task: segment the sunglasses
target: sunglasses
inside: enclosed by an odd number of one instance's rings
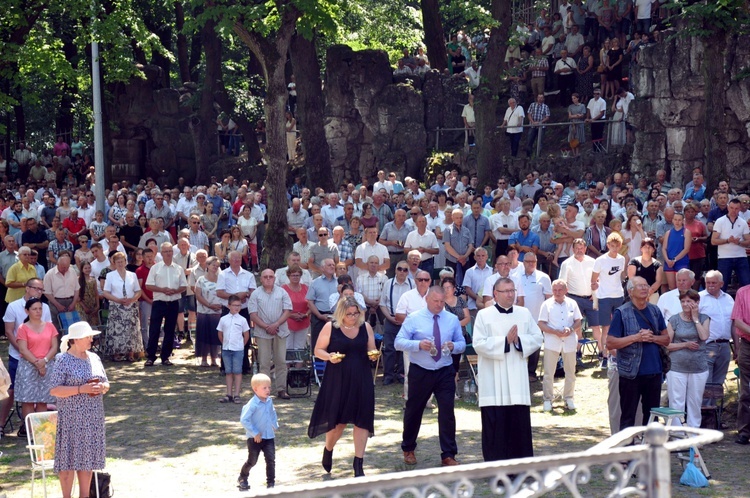
[[[326,236],[329,234],[327,233],[318,233],[319,238],[320,237]]]
[[[402,267],[397,267],[396,270],[400,272],[408,272],[408,268]]]
[[[416,280],[419,282],[428,282],[432,280],[429,278],[417,278]]]

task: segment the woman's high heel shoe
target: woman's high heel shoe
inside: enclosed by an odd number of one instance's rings
[[[361,477],[365,476],[363,469],[363,458],[355,457],[354,456],[353,465],[354,473],[354,477]]]
[[[326,472],[330,473],[332,468],[332,458],[333,450],[328,450],[328,449],[324,447],[324,449],[322,461],[322,465]]]

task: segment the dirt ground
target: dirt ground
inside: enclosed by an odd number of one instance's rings
[[[221,404],[217,402],[224,392],[224,380],[217,369],[199,368],[187,349],[177,350],[173,368],[156,367],[144,370],[143,364],[106,363],[112,388],[105,400],[107,427],[107,468],[117,497],[178,496],[189,498],[238,495],[236,480],[246,454],[244,432],[239,423],[241,405]],[[591,363],[576,378],[576,412],[564,411],[559,400],[550,414],[542,411],[541,382],[532,383],[532,419],[535,455],[550,455],[587,449],[609,436],[606,374]],[[281,426],[276,438],[277,486],[317,482],[351,476],[353,451],[351,431],[347,430],[334,453],[334,469],[328,477],[320,465],[324,439],[309,440],[306,431],[316,392],[311,397],[274,401]],[[737,387],[733,372],[734,362],[728,376],[725,439],[704,449],[703,453],[713,478],[710,488],[696,491],[679,485],[680,466],[673,457],[673,496],[683,497],[700,496],[735,497],[750,496],[745,470],[749,449],[734,443]],[[376,393],[375,436],[369,440],[365,461],[365,473],[371,475],[405,470],[400,449],[403,406],[400,385],[382,386],[379,378]],[[29,496],[31,472],[26,442],[13,434],[0,440],[0,494],[12,498]],[[456,404],[458,459],[461,463],[481,462],[481,430],[480,413],[477,407],[458,400]],[[419,440],[417,469],[440,466],[436,410],[426,409]],[[265,471],[262,459],[250,474],[251,495],[265,490]],[[592,484],[583,488],[585,496],[605,496],[612,488],[595,472]],[[47,485],[50,496],[60,496],[58,478],[49,477]],[[7,360],[7,342],[0,342],[0,354]],[[245,402],[250,396],[249,381],[246,377]],[[562,491],[549,496],[570,496]]]

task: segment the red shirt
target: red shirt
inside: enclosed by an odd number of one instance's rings
[[[141,286],[142,294],[146,296],[151,300],[153,300],[153,292],[147,289],[145,284],[148,276],[150,272],[150,267],[148,267],[144,264],[136,269],[135,273],[139,281],[144,282]],[[142,297],[138,300],[142,301],[144,300]]]
[[[746,285],[738,290],[735,297],[735,304],[731,316],[731,320],[741,320],[746,324],[750,324],[750,285]],[[737,327],[735,329],[740,337],[746,341],[750,341],[750,335],[744,332]]]
[[[693,237],[702,237],[707,235],[706,226],[701,221],[694,219],[692,223],[685,222],[684,225],[691,233]],[[706,246],[704,241],[699,243],[693,242],[688,254],[689,259],[693,259],[704,258],[706,255]]]
[[[84,229],[86,227],[85,220],[79,217],[74,221],[69,217],[63,220],[62,227],[68,230],[69,234],[69,239],[71,243],[75,246],[79,245],[78,241],[78,237],[77,233]]]

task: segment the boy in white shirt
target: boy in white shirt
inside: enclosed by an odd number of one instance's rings
[[[226,396],[220,399],[220,403],[241,403],[240,395],[242,378],[242,368],[244,348],[250,337],[250,328],[246,319],[239,314],[241,307],[241,299],[236,295],[231,295],[228,299],[229,313],[221,318],[217,327],[219,339],[222,344],[222,360],[225,371],[227,392]]]

